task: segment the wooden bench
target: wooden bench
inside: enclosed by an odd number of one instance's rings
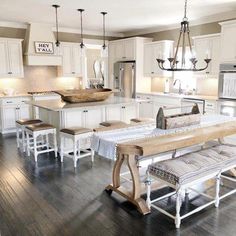
[[[147,173],[147,179],[146,183],[147,187],[147,198],[146,202],[149,208],[153,207],[171,218],[175,220],[176,228],[180,228],[181,220],[207,207],[212,204],[215,204],[215,208],[219,206],[219,200],[236,192],[236,188],[221,196],[219,195],[220,187],[220,181],[221,177],[226,178],[229,180],[236,182],[236,179],[222,175],[222,173],[236,167],[236,146],[227,144],[222,144],[210,148],[204,149],[172,159],[156,163],[149,165]],[[180,215],[181,204],[182,204],[181,196],[184,190],[188,189],[196,191],[190,187],[208,180],[214,178],[216,181],[216,187],[215,197],[212,197],[204,193],[199,193],[209,198],[209,202],[181,216]],[[176,190],[156,199],[150,199],[151,189],[151,178],[153,177]],[[163,199],[176,194],[176,212],[175,216],[165,210],[154,204],[155,203]]]

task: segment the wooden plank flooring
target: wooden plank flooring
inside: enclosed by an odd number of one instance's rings
[[[153,210],[152,214],[145,216],[141,216],[134,207],[116,194],[115,193],[110,197],[103,191],[105,186],[110,183],[112,167],[113,164],[108,160],[98,157],[96,157],[94,166],[92,168],[89,159],[83,159],[79,161],[78,169],[74,170],[72,161],[65,158],[63,165],[51,155],[40,155],[36,166],[32,158],[27,157],[17,150],[14,136],[0,136],[0,236],[11,235],[42,235],[46,236],[57,235],[81,235],[85,236],[90,235],[102,236],[111,235],[121,236],[125,235],[148,235],[152,236],[157,235],[179,235],[183,236],[200,235],[208,235],[231,236],[236,235],[236,199],[235,195],[229,197],[222,201],[218,210],[212,206],[184,220],[180,230],[176,230],[173,221],[162,214]],[[190,196],[190,200],[186,198],[183,210],[191,209],[202,203],[205,199],[198,196]],[[171,198],[161,203],[172,210],[174,209],[174,198]],[[155,195],[162,194],[170,189],[166,188],[156,192]],[[198,186],[203,188],[208,186]]]

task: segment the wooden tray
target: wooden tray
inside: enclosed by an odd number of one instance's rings
[[[105,100],[113,93],[111,89],[103,88],[105,89],[90,89],[72,90],[67,90],[53,91],[58,94],[61,95],[62,99],[67,102],[72,103],[92,102],[103,101]]]

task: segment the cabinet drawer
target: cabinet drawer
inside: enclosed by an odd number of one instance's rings
[[[216,108],[216,102],[212,101],[205,101],[205,110],[215,110]]]
[[[25,98],[23,97],[21,98],[3,98],[2,101],[2,105],[17,105],[24,104],[29,101],[30,101],[30,98],[25,97]]]

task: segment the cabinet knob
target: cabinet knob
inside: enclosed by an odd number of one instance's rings
[[[75,72],[72,72],[72,74],[75,74]]]
[[[12,74],[12,72],[8,72],[8,74]]]
[[[151,74],[154,74],[154,72],[151,72]]]

